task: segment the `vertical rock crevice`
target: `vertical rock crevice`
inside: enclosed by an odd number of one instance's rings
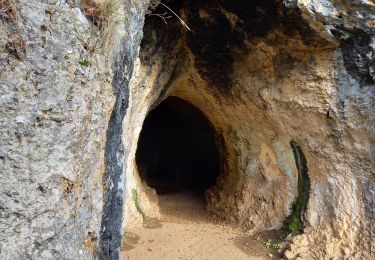
[[[304,224],[305,218],[304,220],[304,215],[307,209],[308,202],[309,198],[310,188],[310,179],[308,174],[307,161],[302,149],[298,143],[294,141],[291,141],[290,144],[293,151],[294,156],[298,173],[298,195],[292,208],[292,213],[287,220],[288,227],[290,232],[297,234],[303,232]]]
[[[125,168],[124,164],[126,155],[123,143],[123,122],[129,103],[129,85],[134,69],[134,62],[138,54],[138,49],[142,36],[142,29],[144,21],[144,12],[147,5],[143,4],[134,9],[127,5],[123,6],[126,17],[132,17],[132,20],[125,19],[129,23],[125,23],[126,30],[125,35],[121,38],[117,52],[114,56],[112,68],[114,73],[113,80],[113,88],[116,98],[110,119],[108,124],[105,156],[106,164],[106,170],[102,178],[104,189],[103,213],[101,224],[99,250],[98,254],[100,259],[119,259],[119,252],[121,245],[123,234],[123,222],[125,187]]]
[[[129,75],[131,75],[133,68],[133,62],[130,58],[128,49],[121,50],[119,61],[124,63],[115,62],[116,66],[113,84],[116,94],[116,100],[108,126],[107,135],[106,153],[105,155],[107,168],[103,178],[103,182],[105,189],[105,196],[102,221],[101,225],[100,246],[100,254],[102,259],[108,258],[113,259],[118,259],[117,249],[121,246],[122,232],[121,230],[122,226],[124,191],[123,182],[124,184],[124,167],[123,163],[124,157],[124,148],[122,142],[122,123],[128,106],[129,96],[128,83],[129,85]],[[129,65],[128,72],[124,73],[125,64]]]

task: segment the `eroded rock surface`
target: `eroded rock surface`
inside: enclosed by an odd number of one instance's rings
[[[375,83],[375,6],[373,1],[358,0],[240,1],[165,1],[189,25],[190,32],[174,17],[169,19],[167,24],[158,16],[146,14],[149,2],[145,1],[118,2],[123,17],[113,32],[115,44],[109,55],[95,46],[99,29],[86,18],[78,1],[38,1],[14,0],[12,12],[0,12],[0,70],[1,112],[0,123],[1,215],[0,258],[89,259],[97,253],[102,257],[117,258],[124,228],[141,224],[144,217],[159,217],[157,196],[140,178],[135,160],[138,139],[146,114],[169,96],[176,96],[190,102],[204,113],[215,128],[216,142],[221,158],[221,173],[216,185],[206,192],[207,208],[216,215],[239,224],[254,233],[283,227],[298,195],[298,172],[291,142],[298,144],[306,159],[310,186],[309,200],[304,215],[304,233],[295,237],[285,256],[291,259],[371,259],[375,254],[375,211],[374,87]],[[158,13],[167,11],[160,5],[153,12]]]

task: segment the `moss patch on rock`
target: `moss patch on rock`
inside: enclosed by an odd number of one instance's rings
[[[304,155],[300,146],[295,142],[291,140],[291,145],[294,155],[298,172],[298,195],[294,204],[292,208],[292,214],[288,217],[287,222],[287,227],[289,232],[293,234],[298,234],[303,231],[304,223],[304,214],[307,208],[309,198],[310,186],[310,180],[308,175],[308,171],[306,159]]]

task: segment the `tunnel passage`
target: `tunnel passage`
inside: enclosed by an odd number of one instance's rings
[[[136,157],[137,166],[141,177],[150,187],[155,188],[158,194],[164,194],[189,191],[199,192],[201,194],[215,183],[220,171],[220,166],[219,155],[216,147],[213,127],[203,113],[198,109],[188,102],[176,97],[170,97],[163,101],[160,105],[150,112],[145,121],[140,135]]]

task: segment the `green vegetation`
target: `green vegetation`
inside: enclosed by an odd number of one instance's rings
[[[85,40],[83,36],[74,25],[74,28],[73,29],[76,36],[79,41],[84,42],[85,42]]]
[[[292,211],[292,213],[289,218],[289,223],[288,227],[290,232],[293,234],[297,234],[303,231],[303,222],[302,218],[306,208],[308,200],[308,196],[304,193],[297,197],[296,201],[293,206]]]
[[[90,62],[88,60],[84,59],[84,60],[79,61],[79,64],[86,67],[90,65]]]
[[[272,249],[272,250],[276,251],[280,248],[279,243],[276,242],[271,240],[268,240],[265,244],[265,245],[268,249]]]
[[[298,195],[294,204],[292,208],[292,214],[288,217],[287,222],[288,231],[293,234],[300,234],[303,230],[303,216],[307,208],[308,201],[309,197],[310,187],[310,181],[309,179],[306,159],[304,155],[300,146],[296,142],[292,141],[291,144],[295,158],[297,168],[298,172]]]
[[[251,238],[253,238],[253,234],[251,232],[247,231],[242,233],[244,237]]]
[[[132,195],[132,198],[135,206],[138,212],[141,214],[144,219],[145,217],[145,215],[143,211],[140,206],[139,201],[138,194],[137,190],[133,188],[131,191]]]
[[[118,36],[118,26],[124,23],[129,26],[129,19],[126,15],[122,13],[123,8],[121,0],[104,0],[100,1],[96,0],[80,0],[81,7],[85,15],[92,23],[97,28],[96,32],[90,41],[84,43],[84,46],[91,54],[96,51],[100,51],[104,54],[111,54],[107,57],[111,57],[113,53],[112,52],[115,48],[116,44],[116,40]]]

